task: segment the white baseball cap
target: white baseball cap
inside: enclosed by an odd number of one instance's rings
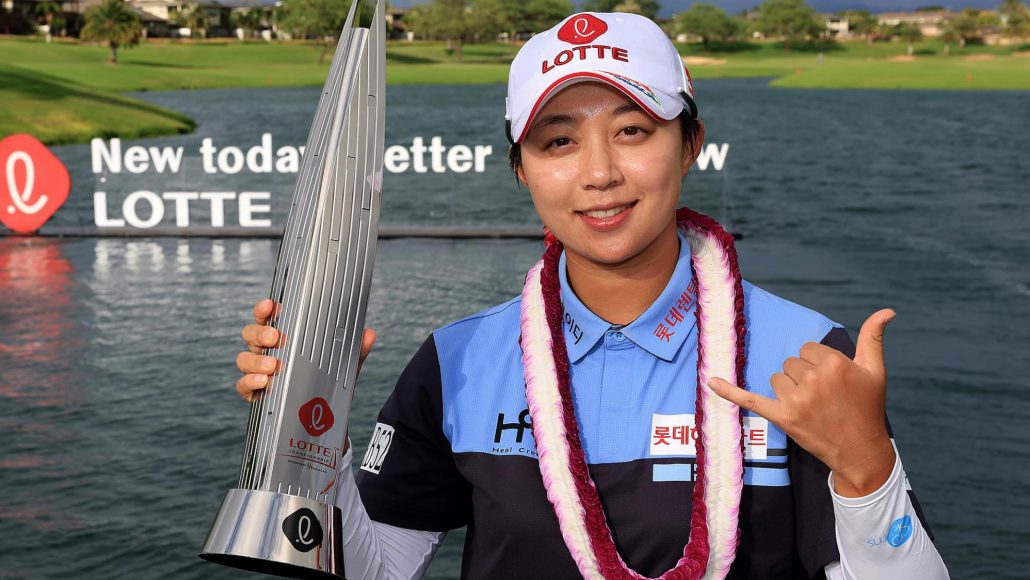
[[[618,88],[656,118],[667,120],[674,119],[686,108],[694,119],[698,117],[691,78],[676,48],[661,28],[648,18],[636,14],[581,12],[568,17],[550,29],[534,36],[520,49],[513,61],[510,69],[506,102],[506,127],[509,140],[514,144],[522,141],[535,115],[550,97],[571,84],[587,81],[601,81]]]

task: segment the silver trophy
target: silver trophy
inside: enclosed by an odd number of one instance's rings
[[[353,26],[359,0],[354,0],[339,40],[309,134],[271,288],[271,298],[282,305],[270,323],[281,331],[280,344],[267,352],[281,360],[281,368],[258,399],[252,403],[238,488],[228,491],[199,557],[224,565],[271,574],[298,577],[343,577],[341,514],[335,504],[338,464],[346,435],[377,240],[384,148],[385,100],[385,0],[378,0],[370,30]]]

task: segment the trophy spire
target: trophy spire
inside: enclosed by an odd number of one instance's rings
[[[271,574],[310,577],[343,577],[341,514],[335,506],[338,465],[346,433],[373,268],[378,231],[385,132],[385,0],[378,0],[370,29],[354,27],[359,0],[353,0],[310,128],[269,296],[280,305],[270,324],[280,331],[280,344],[266,353],[280,359],[282,367],[251,407],[238,487],[228,491],[199,557],[217,563]]]

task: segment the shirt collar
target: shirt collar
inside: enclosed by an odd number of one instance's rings
[[[674,271],[665,289],[643,314],[620,331],[638,346],[661,359],[671,361],[697,324],[693,311],[696,305],[697,287],[692,270],[689,244],[681,234],[679,240],[679,254]],[[568,281],[566,267],[566,257],[563,251],[559,264],[560,285],[564,311],[564,331],[570,362],[575,363],[585,355],[612,326],[588,309],[573,292]]]
[[[601,338],[611,326],[611,324],[597,316],[582,303],[572,290],[567,277],[566,264],[566,253],[562,252],[558,266],[562,300],[564,312],[564,334],[570,362],[575,363],[585,355]]]

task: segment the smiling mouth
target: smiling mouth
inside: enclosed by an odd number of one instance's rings
[[[594,210],[580,211],[576,213],[595,219],[605,219],[613,217],[620,214],[634,206],[637,202],[631,202],[631,203],[607,209],[599,210]]]

